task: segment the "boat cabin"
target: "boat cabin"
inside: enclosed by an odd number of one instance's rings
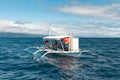
[[[71,36],[46,36],[48,37],[44,37],[44,41],[45,49],[49,49],[57,51],[73,51],[78,52],[79,50],[79,42],[78,38],[74,38]]]

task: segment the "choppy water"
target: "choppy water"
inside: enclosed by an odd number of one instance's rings
[[[54,60],[50,61],[55,65],[53,65],[46,63],[40,63],[34,60],[31,55],[24,51],[23,49],[28,48],[26,47],[40,46],[42,42],[43,41],[39,38],[0,38],[0,80],[120,80],[120,38],[80,38],[80,45],[81,49],[85,50],[89,50],[93,53],[86,53],[82,54],[80,58],[76,58],[64,57],[59,58],[59,57]]]

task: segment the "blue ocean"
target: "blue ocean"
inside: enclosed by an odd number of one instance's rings
[[[42,38],[0,38],[0,80],[120,80],[120,38],[79,38],[79,43],[81,51],[82,50],[88,50],[91,52],[89,53],[84,53],[80,56],[82,57],[75,58],[67,57],[58,57],[52,59],[54,60],[48,60],[48,64],[47,62],[45,63],[37,61],[34,58],[33,60],[33,56],[24,50],[25,48],[30,47],[40,46],[44,43],[43,42]]]

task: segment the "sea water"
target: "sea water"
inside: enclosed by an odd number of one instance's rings
[[[60,57],[58,56],[55,58],[48,60],[48,63],[45,63],[34,60],[32,55],[23,50],[28,47],[33,47],[40,46],[44,43],[43,42],[42,38],[0,38],[0,80],[120,80],[120,38],[79,38],[79,43],[81,51],[82,50],[88,50],[92,52],[88,53],[84,53],[78,58],[64,57]]]

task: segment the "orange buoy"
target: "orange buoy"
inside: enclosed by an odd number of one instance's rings
[[[67,44],[68,44],[70,40],[69,37],[65,37],[64,39],[64,43]]]

